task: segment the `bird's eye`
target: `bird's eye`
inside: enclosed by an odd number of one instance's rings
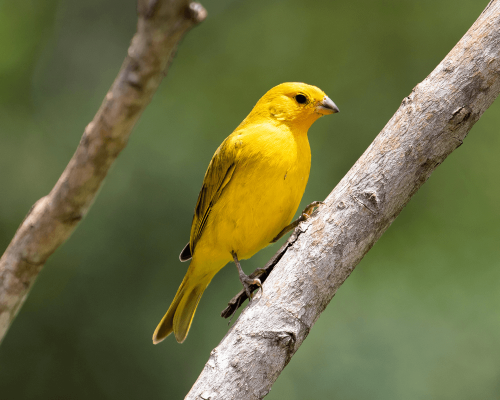
[[[307,98],[306,96],[302,94],[299,94],[295,96],[295,100],[300,104],[306,104],[307,102]]]

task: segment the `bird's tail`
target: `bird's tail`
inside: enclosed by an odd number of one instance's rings
[[[213,276],[212,274],[201,276],[194,274],[195,271],[193,263],[193,259],[189,268],[168,310],[158,325],[153,335],[153,343],[156,344],[160,342],[173,332],[178,343],[182,343],[186,338],[188,333],[197,307],[203,293],[210,282]]]

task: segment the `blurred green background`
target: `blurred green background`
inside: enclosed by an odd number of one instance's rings
[[[262,94],[278,83],[299,80],[319,86],[339,105],[341,114],[319,120],[309,131],[313,170],[302,204],[324,199],[384,126],[408,93],[433,70],[479,15],[489,0],[375,0],[311,2],[301,0],[263,1],[204,0],[209,18],[185,37],[169,73],[135,129],[127,147],[113,167],[91,211],[67,243],[50,258],[0,348],[0,395],[2,399],[125,399],[152,398],[183,399],[213,350],[229,328],[219,314],[240,286],[234,266],[228,266],[217,275],[203,297],[187,341],[179,346],[172,337],[156,347],[151,344],[152,332],[167,309],[188,265],[178,262],[178,254],[188,240],[192,213],[206,167],[218,145],[242,120]],[[268,395],[268,399],[500,399],[500,213],[498,205],[500,194],[500,105],[498,101],[487,111],[464,142],[431,177],[339,291]],[[2,0],[0,4],[0,248],[4,250],[32,203],[49,192],[76,148],[85,126],[92,118],[121,65],[136,24],[136,2],[131,0]],[[249,272],[265,263],[279,247],[275,244],[242,265]]]

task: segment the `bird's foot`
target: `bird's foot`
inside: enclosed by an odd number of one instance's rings
[[[239,277],[240,281],[242,284],[246,294],[249,299],[249,302],[251,302],[253,297],[252,294],[251,285],[256,285],[263,290],[262,285],[260,279],[256,278],[252,278],[244,273],[242,269],[236,253],[233,251],[231,252],[234,261],[238,269]]]
[[[246,293],[248,297],[250,302],[252,301],[253,297],[252,291],[251,289],[251,285],[256,285],[262,290],[263,290],[262,285],[260,279],[256,278],[252,279],[248,275],[244,275],[244,276],[240,275],[240,280]]]
[[[305,208],[302,213],[301,217],[305,215],[307,215],[306,219],[313,213],[315,209],[319,207],[320,205],[324,205],[325,203],[321,201],[314,201]]]

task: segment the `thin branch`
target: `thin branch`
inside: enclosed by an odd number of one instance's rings
[[[263,294],[257,294],[219,345],[212,352],[201,374],[186,399],[261,399],[268,393],[272,385],[307,336],[310,330],[339,288],[355,267],[390,225],[420,187],[451,152],[461,145],[468,132],[500,93],[500,0],[493,0],[468,32],[431,74],[404,99],[399,109],[357,162],[327,198],[323,207],[308,220],[299,226],[294,236],[279,252],[272,264],[274,268],[264,284]]]
[[[0,342],[4,336],[28,294],[38,274],[49,257],[71,234],[88,211],[111,165],[126,145],[133,127],[150,101],[165,74],[178,43],[187,31],[206,17],[206,12],[200,4],[182,0],[138,0],[138,18],[137,31],[132,40],[126,57],[118,74],[95,117],[87,126],[76,152],[51,192],[36,202],[25,218],[0,260]]]

